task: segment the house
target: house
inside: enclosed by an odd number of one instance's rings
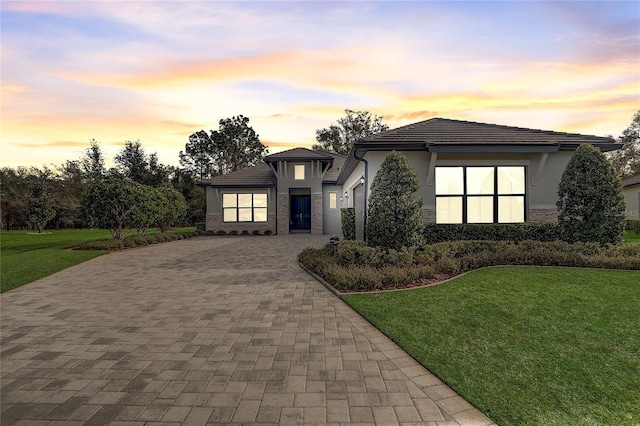
[[[625,197],[626,211],[626,218],[630,220],[640,220],[640,175],[636,175],[622,181],[623,191]]]
[[[426,222],[449,223],[508,223],[532,221],[552,221],[557,219],[557,188],[564,170],[573,152],[582,143],[592,143],[604,152],[621,148],[612,138],[523,128],[439,118],[434,118],[387,131],[358,140],[347,156],[328,152],[297,148],[266,156],[263,163],[257,166],[201,181],[199,185],[206,186],[207,202],[206,228],[213,231],[270,231],[280,234],[307,232],[314,234],[341,234],[340,207],[354,207],[356,211],[356,236],[363,239],[366,223],[366,203],[371,183],[387,154],[394,149],[405,154],[420,179],[420,189],[417,195],[423,199],[423,216]]]

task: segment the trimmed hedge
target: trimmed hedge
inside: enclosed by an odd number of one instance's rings
[[[431,244],[449,241],[472,240],[507,241],[512,241],[517,242],[527,240],[540,241],[547,242],[551,241],[562,240],[562,232],[557,222],[528,222],[527,223],[507,224],[439,224],[431,223],[425,224],[424,232],[425,244]]]
[[[631,243],[601,246],[597,243],[569,243],[561,241],[545,242],[527,240],[518,242],[506,241],[471,241],[444,242],[436,244],[398,250],[387,250],[368,246],[358,241],[343,241],[335,251],[330,246],[320,249],[305,249],[298,257],[299,262],[307,269],[319,275],[340,291],[368,291],[406,287],[417,282],[435,282],[465,272],[487,266],[510,265],[559,266],[640,270],[640,245]]]
[[[635,233],[640,235],[640,220],[626,220],[625,226],[625,230],[632,231]]]
[[[137,235],[126,237],[122,239],[98,240],[87,242],[77,247],[74,247],[75,250],[90,250],[113,251],[129,248],[139,247],[149,245],[179,240],[189,239],[198,234],[192,231],[179,231],[177,232],[170,232],[141,236]]]
[[[355,218],[355,208],[351,207],[349,208],[341,208],[341,215],[342,231],[344,240],[355,240],[356,225]]]

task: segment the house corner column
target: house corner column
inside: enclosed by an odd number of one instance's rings
[[[289,219],[290,215],[289,208],[289,195],[285,194],[277,193],[277,234],[283,235],[285,234],[289,234]]]
[[[311,194],[311,235],[323,235],[323,194]]]

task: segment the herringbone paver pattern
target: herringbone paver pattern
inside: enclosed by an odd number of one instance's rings
[[[491,422],[298,267],[295,256],[304,246],[325,244],[327,237],[293,235],[266,237],[206,237],[110,254],[71,268],[2,295],[1,376],[2,425],[159,425],[180,424],[187,425],[259,423],[268,424],[378,424],[485,425]]]

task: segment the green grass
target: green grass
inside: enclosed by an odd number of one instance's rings
[[[380,294],[355,294],[346,296],[345,301],[464,397],[500,425],[640,425],[640,272],[541,267],[505,267],[479,270],[444,284],[418,289]]]
[[[13,231],[0,233],[0,292],[7,291],[103,254],[107,252],[93,251],[73,251],[68,249],[90,240],[112,238],[108,230],[82,229],[46,231],[52,233],[30,234],[24,231]]]
[[[640,242],[640,234],[635,233],[632,231],[624,231],[623,238],[624,241],[629,242]]]
[[[70,250],[71,247],[78,246],[88,241],[96,240],[113,239],[108,230],[90,229],[49,230],[41,234],[34,234],[23,231],[0,232],[0,293],[12,289],[106,253],[106,251],[90,250]],[[173,228],[170,232],[195,232],[195,227]],[[157,234],[160,230],[150,229],[147,234]]]

